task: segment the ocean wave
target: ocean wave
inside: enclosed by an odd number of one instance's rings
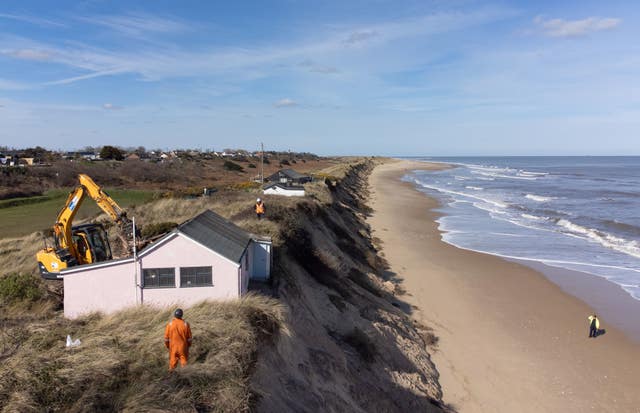
[[[526,193],[525,198],[538,202],[548,202],[557,198],[552,197],[538,196],[540,195],[531,194],[527,194]]]
[[[491,214],[493,213],[503,215],[507,213],[504,210],[500,209],[492,208],[490,205],[476,202],[475,201],[472,205],[477,208],[483,210]]]
[[[537,177],[530,176],[526,176],[508,175],[496,174],[495,177],[499,177],[503,178],[512,179],[525,180],[534,181],[538,179]]]
[[[490,172],[475,170],[471,170],[471,173],[475,175],[477,175],[493,177],[497,176],[497,173],[495,172]]]
[[[522,176],[546,176],[550,174],[547,172],[533,172],[521,170],[517,172],[519,173],[518,174]]]
[[[638,258],[640,258],[640,246],[636,240],[630,241],[596,229],[588,228],[582,226],[565,219],[558,219],[557,225],[569,231],[569,235],[580,235],[600,244],[603,246],[628,255]]]
[[[615,220],[603,220],[603,224],[610,228],[613,228],[617,232],[623,232],[634,237],[640,237],[640,227],[632,224],[622,222]]]
[[[480,172],[483,171],[489,173],[517,173],[517,170],[507,167],[492,166],[478,165],[467,165],[468,168],[472,171],[476,171]]]
[[[600,264],[586,262],[538,257],[524,256],[500,253],[484,249],[468,247],[454,241],[451,236],[447,236],[448,234],[455,235],[460,232],[447,230],[440,228],[445,232],[443,238],[444,241],[456,247],[463,249],[510,259],[529,261],[541,262],[548,265],[557,266],[563,266],[567,265],[585,267],[585,269],[581,269],[578,271],[582,271],[608,279],[612,276],[605,275],[594,270],[586,270],[586,268],[599,268],[613,270],[619,270],[640,273],[640,269],[628,267],[612,265]],[[562,268],[573,269],[568,267],[564,267]]]
[[[508,208],[509,204],[502,202],[482,197],[472,194],[461,192],[443,188],[428,184],[424,182],[414,179],[414,182],[424,188],[435,190],[439,192],[451,195],[455,195],[470,198],[484,202],[495,206],[501,208]]]
[[[480,170],[472,170],[471,173],[477,175],[494,178],[501,178],[512,179],[523,180],[534,181],[538,179],[537,177],[533,176],[526,176],[508,175],[501,173],[490,171],[489,172]]]
[[[479,191],[483,190],[485,188],[473,186],[465,186],[466,189],[469,189]]]
[[[526,219],[537,221],[545,221],[549,219],[548,217],[540,217],[524,213],[520,215]]]

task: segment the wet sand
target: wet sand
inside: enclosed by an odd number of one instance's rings
[[[399,298],[413,305],[413,317],[434,329],[440,340],[434,359],[439,372],[445,400],[461,412],[640,412],[640,346],[602,316],[601,322],[607,333],[595,339],[588,338],[587,316],[595,310],[583,301],[566,292],[540,272],[528,266],[489,255],[460,249],[442,242],[435,220],[437,201],[416,190],[411,184],[399,182],[408,170],[438,168],[442,165],[400,161],[377,166],[370,178],[373,214],[369,220],[375,235],[382,241],[383,252],[407,293]]]

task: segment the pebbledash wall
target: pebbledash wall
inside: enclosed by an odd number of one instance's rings
[[[186,307],[207,299],[213,300],[238,298],[247,292],[250,278],[269,279],[270,271],[271,241],[251,239],[239,261],[235,262],[179,232],[173,232],[149,248],[142,251],[135,260],[131,258],[70,268],[63,271],[64,289],[64,315],[70,319],[94,312],[109,314],[124,308],[141,304],[156,306],[180,305]],[[210,267],[212,285],[188,287],[181,286],[181,267]],[[144,269],[174,268],[174,285],[150,288],[144,285]]]

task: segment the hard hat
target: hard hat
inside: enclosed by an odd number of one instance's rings
[[[261,198],[257,198],[256,202],[261,202]]]
[[[175,310],[174,315],[177,318],[181,319],[183,315],[183,310],[179,308]]]

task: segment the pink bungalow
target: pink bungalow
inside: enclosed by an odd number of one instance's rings
[[[64,313],[66,317],[73,318],[93,312],[111,313],[126,307],[142,304],[156,306],[178,305],[187,307],[203,300],[227,299],[238,298],[247,292],[249,279],[267,280],[270,276],[271,252],[271,239],[252,235],[209,210],[178,226],[175,230],[142,251],[135,257],[74,267],[61,271],[64,282]]]

